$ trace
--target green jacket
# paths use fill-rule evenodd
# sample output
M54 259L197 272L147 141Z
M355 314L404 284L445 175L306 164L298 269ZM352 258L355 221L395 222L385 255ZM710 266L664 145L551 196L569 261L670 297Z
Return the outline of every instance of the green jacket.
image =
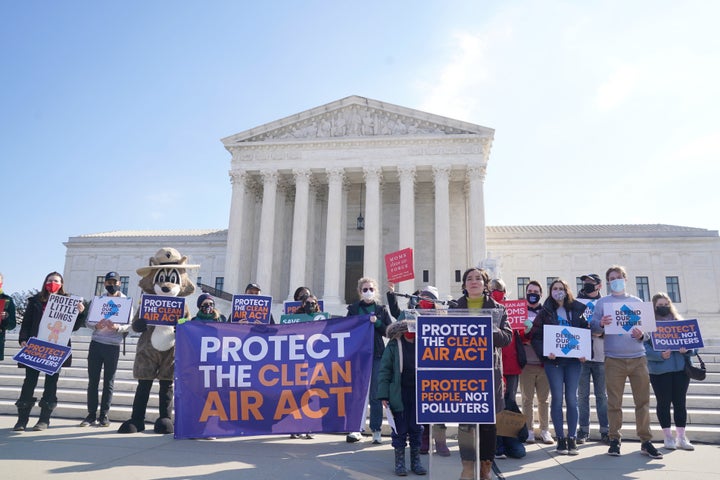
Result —
M388 343L382 355L380 368L378 376L378 381L377 400L388 400L392 412L400 412L404 411L402 399L401 374L403 369L402 362L402 353L403 343L401 339L403 333L408 330L406 321L402 321L391 324L387 329L387 336L391 339Z
M7 312L7 318L0 320L0 360L4 360L4 354L5 334L6 330L13 330L16 326L16 309L13 300L9 295L0 292L0 300L4 300L4 311Z

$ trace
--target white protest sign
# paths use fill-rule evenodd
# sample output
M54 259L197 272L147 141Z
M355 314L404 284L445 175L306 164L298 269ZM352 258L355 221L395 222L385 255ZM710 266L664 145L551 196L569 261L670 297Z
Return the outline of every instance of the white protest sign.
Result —
M92 301L88 315L88 323L95 324L103 320L109 320L116 324L128 324L130 320L132 309L132 298L127 297L96 296Z
M605 334L630 334L635 326L644 332L652 332L656 330L656 325L653 304L650 302L619 302L615 303L605 303L603 315L610 315L612 318L612 322L604 327Z
M78 306L82 301L82 297L76 296L66 296L51 294L47 303L40 322L37 338L44 341L60 345L68 345L74 326L79 313Z
M548 357L551 353L558 357L583 358L590 359L592 354L591 341L591 333L590 329L558 325L544 325L543 332L543 354Z

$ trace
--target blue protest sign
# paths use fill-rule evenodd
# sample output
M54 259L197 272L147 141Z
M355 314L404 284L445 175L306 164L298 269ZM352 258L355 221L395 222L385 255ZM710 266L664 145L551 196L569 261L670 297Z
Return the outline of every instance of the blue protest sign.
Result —
M704 348L704 343L700 331L697 319L686 319L688 320L666 321L658 321L656 324L657 331L651 333L651 337L653 349L657 351L663 351L667 350L676 351L681 348L690 349Z
M61 368L66 359L71 355L71 348L68 346L60 345L31 337L27 341L25 346L13 357L13 360L26 366L47 374L52 375L56 374Z

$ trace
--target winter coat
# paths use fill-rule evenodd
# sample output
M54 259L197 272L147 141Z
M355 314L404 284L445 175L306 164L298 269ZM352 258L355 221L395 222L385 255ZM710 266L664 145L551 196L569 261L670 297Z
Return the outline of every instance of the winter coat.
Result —
M662 358L662 351L655 351L652 345L652 340L646 340L644 344L647 360L649 374L654 375L658 375L666 373L684 371L685 365L685 359L689 357L697 354L697 350L688 350L684 355L678 351L672 351L670 356L667 360ZM657 319L657 323L661 323L664 319ZM675 320L671 318L666 320Z
M408 330L407 321L402 321L391 324L386 330L387 336L391 339L384 350L378 375L378 381L377 400L388 400L392 412L402 412L404 409L402 399L402 395L401 376L404 368L403 361L403 348L414 348L415 345L402 339L403 335Z
M580 361L574 358L557 357L552 360L543 355L544 329L544 325L560 325L557 314L556 303L552 298L548 298L544 303L542 308L537 314L533 322L533 326L530 332L531 344L535 352L542 360L544 364L557 364L563 361ZM586 305L581 302L574 300L569 306L565 304L565 308L568 315L568 321L571 327L584 328L590 328L585 316Z
M13 330L16 326L16 308L13 299L8 295L0 292L0 299L5 301L4 311L7 312L7 318L3 320L0 320L0 360L4 359L5 332L8 330Z
M493 355L494 384L495 410L496 414L504 409L502 372L503 368L502 357L502 348L510 344L512 340L512 329L509 324L506 311L504 306L496 302L491 297L485 296L483 309L490 309L499 308L503 311L498 329L493 329L493 344L494 348ZM456 304L450 306L451 308L464 309L468 309L467 297L463 296L457 300Z

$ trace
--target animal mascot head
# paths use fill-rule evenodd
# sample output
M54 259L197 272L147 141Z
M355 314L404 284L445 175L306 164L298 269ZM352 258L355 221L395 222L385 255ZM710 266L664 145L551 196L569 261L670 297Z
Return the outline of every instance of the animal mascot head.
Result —
M141 334L137 344L133 370L134 377L138 380L131 419L124 422L119 428L118 433L135 433L145 430L145 416L150 393L154 379L158 379L160 384L159 395L159 416L153 428L156 433L174 433L174 427L171 417L173 389L175 331L173 326L147 325L146 319L140 318L138 311L132 322L132 329ZM187 265L187 256L182 256L175 248L161 248L149 261L149 266L140 268L136 271L141 278L139 285L145 294L176 297L184 297L194 294L195 286L187 274L188 269L199 268L199 265ZM189 317L189 311L186 306L185 317Z

